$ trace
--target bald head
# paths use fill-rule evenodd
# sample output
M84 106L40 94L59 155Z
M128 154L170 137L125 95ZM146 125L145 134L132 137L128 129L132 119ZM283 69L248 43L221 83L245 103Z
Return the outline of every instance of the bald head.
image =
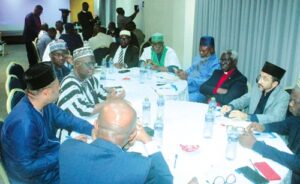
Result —
M113 99L105 102L104 102L103 106L100 111L100 114L96 122L97 126L98 124L99 129L96 133L97 135L96 136L104 139L119 145L122 147L123 146L129 141L130 137L135 131L136 123L136 113L134 109L129 105L127 101L119 99Z

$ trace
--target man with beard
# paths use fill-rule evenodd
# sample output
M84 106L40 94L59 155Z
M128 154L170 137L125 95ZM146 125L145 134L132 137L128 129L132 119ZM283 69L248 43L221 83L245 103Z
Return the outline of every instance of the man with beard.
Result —
M291 182L291 184L299 184L300 182L300 132L300 77L297 84L292 92L291 97L289 104L289 109L293 116L289 116L288 118L283 121L262 125L263 124L254 123L250 124L247 128L248 132L240 137L240 144L245 147L252 149L262 155L262 156L275 161L293 171ZM279 134L287 136L288 144L289 149L295 154L288 153L279 150L261 141L257 141L253 135L251 131L275 132Z
M130 31L126 30L122 30L120 33L120 45L115 51L115 49L110 52L113 52L109 55L113 56L113 62L115 67L117 68L130 67L128 68L134 67L138 67L139 57L139 49L135 46L130 44L131 39L131 35Z
M125 94L124 91L117 95L114 89L104 89L100 82L97 78L93 76L95 65L96 64L93 52L90 47L84 47L74 50L73 57L73 71L61 81L61 88L59 98L57 103L59 107L69 112L78 117L87 117L92 115L97 114L102 106L102 102L110 98L124 98Z
M223 105L225 105L237 98L248 92L247 91L247 79L237 68L238 56L237 51L229 50L222 53L220 60L221 66L221 70L215 70L213 74L207 81L202 84L200 88L200 92L205 95L208 99L211 97L215 97L217 102Z
M11 182L12 183L17 183L30 184L34 183L53 184L59 183L59 171L58 154L60 146L60 141L55 137L57 129L61 128L71 130L90 135L93 127L88 122L75 117L57 107L54 103L57 100L59 92L59 83L53 71L50 63L43 62L33 66L26 71L24 76L27 86L27 93L14 108L5 120L1 132L1 147L2 159Z
M198 102L205 102L206 98L199 90L200 86L211 77L213 73L216 69L220 69L219 59L217 57L215 53L215 47L214 38L210 36L203 36L200 40L199 50L199 54L194 57L192 64L192 66L185 71L181 70L177 71L177 75L183 80L187 80L188 83L189 101Z
M285 119L287 109L289 101L289 94L279 85L280 81L284 74L285 70L269 62L265 62L260 74L257 78L257 86L255 85L251 91L239 98L234 100L227 105L223 106L221 110L222 113L228 113L229 117L234 119L251 121L265 124L277 121L281 121ZM248 110L245 112L240 111L248 107Z
M154 33L151 37L151 46L144 48L144 50L140 58L140 60L146 61L146 63L151 64L153 70L156 70L166 72L168 71L173 73L180 68L180 65L179 60L175 51L175 50L169 47L164 44L164 36L160 33Z

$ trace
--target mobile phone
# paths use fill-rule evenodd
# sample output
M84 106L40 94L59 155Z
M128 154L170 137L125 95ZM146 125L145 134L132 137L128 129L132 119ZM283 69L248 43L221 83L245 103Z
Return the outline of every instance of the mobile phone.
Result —
M127 69L125 70L121 70L117 72L121 73L126 73L131 71Z
M267 180L257 172L249 167L250 166L246 166L239 168L235 170L238 173L244 175L244 177L245 177L252 182L256 184L264 184L268 183L268 180Z

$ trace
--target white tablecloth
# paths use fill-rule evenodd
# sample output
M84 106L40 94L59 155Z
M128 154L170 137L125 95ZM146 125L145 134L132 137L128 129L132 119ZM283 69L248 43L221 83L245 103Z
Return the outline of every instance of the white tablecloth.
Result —
M250 161L256 162L266 161L284 180L269 182L272 183L289 183L291 172L285 167L271 160L265 158L251 150L241 147L239 143L237 149L236 159L232 161L225 158L225 152L227 141L226 126L228 124L246 127L249 124L246 122L236 121L223 117L217 117L214 126L213 138L207 139L202 136L204 121L204 115L207 110L207 105L205 104L179 101L167 101L165 109L164 132L163 147L162 151L174 176L174 184L180 184L187 183L192 177L196 176L200 183L207 183L206 180L212 183L214 178L217 176L223 176L224 178L231 173L232 173L236 176L238 184L244 184L251 183L241 175L236 173L234 169L247 165L252 168L253 167ZM275 138L264 138L265 142L283 151L290 152L290 151L279 136ZM186 152L181 149L180 144L185 145L199 145L199 149L194 152ZM138 143L133 150L138 150L142 147ZM176 153L178 155L176 163L176 168L174 168L175 157Z
M237 155L235 160L229 160L225 158L225 151L227 142L226 125L236 125L246 127L249 123L240 121L235 121L221 116L216 118L214 126L213 138L209 139L203 138L202 131L203 133L204 117L207 110L206 104L188 102L178 100L187 100L187 83L172 76L166 73L154 73L151 80L147 80L144 84L140 84L138 77L139 75L138 68L135 68L129 73L110 75L107 76L107 80L101 82L106 87L115 86L122 86L126 91L126 99L130 102L137 112L138 117L141 117L142 111L142 102L145 97L149 98L152 104L151 111L152 123L149 127L153 127L156 114L156 109L157 91L160 88L155 84L165 82L167 87L168 84L176 85L177 91L172 87L176 95L165 95L166 100L164 121L163 144L162 151L165 158L174 177L174 184L186 184L193 176L197 177L200 183L212 183L215 177L220 176L225 177L232 173L237 177L237 184L243 184L252 183L241 175L236 173L235 169L246 165L253 168L250 161L255 162L265 161L281 176L282 180L269 182L272 184L279 183L290 183L291 172L285 167L271 160L265 158L251 150L241 147L238 142L237 151ZM291 152L280 137L276 134L276 138L268 138L264 137L265 142L283 151ZM180 144L185 145L199 145L199 149L194 152L186 152L181 149ZM144 153L142 143L137 142L129 151L138 151ZM97 116L86 118L89 122L93 122ZM177 155L176 166L174 169L175 155ZM99 72L94 75L99 78ZM176 99L176 101L169 99Z

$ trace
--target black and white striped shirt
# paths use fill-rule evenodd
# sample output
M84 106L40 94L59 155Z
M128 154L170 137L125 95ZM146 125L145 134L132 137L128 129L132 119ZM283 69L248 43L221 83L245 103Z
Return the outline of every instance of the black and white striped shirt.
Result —
M62 80L59 98L57 104L58 106L67 111L78 117L86 116L90 116L93 111L95 105L105 100L106 98L106 94L105 90L98 80L93 76L90 77L84 81L80 81L74 73L72 72Z

